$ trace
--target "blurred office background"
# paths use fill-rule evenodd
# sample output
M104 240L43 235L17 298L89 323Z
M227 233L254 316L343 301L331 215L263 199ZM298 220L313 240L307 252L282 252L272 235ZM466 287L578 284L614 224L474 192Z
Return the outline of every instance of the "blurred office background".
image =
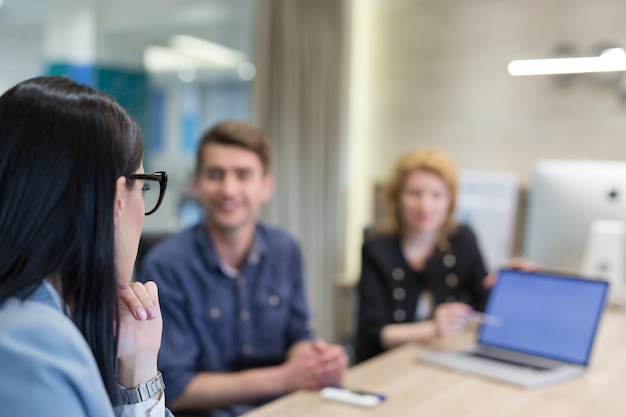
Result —
M146 233L174 232L198 219L189 186L199 134L218 120L230 119L250 121L265 131L273 144L276 194L262 216L268 221L288 229L302 242L308 275L307 285L317 332L330 339L343 339L351 326L340 319L350 315L348 290L358 277L363 230L376 219L375 192L399 155L414 147L432 145L447 149L471 181L485 175L503 180L515 203L503 220L510 228L509 241L495 245L509 255L521 251L525 201L535 162L541 159L625 160L626 156L626 79L619 73L516 77L507 74L507 63L516 59L598 55L603 49L626 46L626 30L621 18L626 15L626 3L619 0L526 0L521 2L493 0L0 0L0 92L23 79L42 74L67 74L112 94L141 121L146 141L146 170L168 170L171 180L164 206L155 216L146 218Z

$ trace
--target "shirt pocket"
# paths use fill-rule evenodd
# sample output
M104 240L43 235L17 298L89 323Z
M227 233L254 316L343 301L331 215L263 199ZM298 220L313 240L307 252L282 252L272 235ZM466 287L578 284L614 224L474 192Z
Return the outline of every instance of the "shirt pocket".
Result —
M193 311L192 319L195 323L195 329L202 346L202 350L206 355L211 357L210 362L219 363L229 363L233 360L234 356L233 352L237 351L238 341L238 325L235 312L236 306L233 300L233 295L226 289L220 289L220 291L215 291L206 293L202 303L198 303Z
M289 330L290 316L290 293L284 288L267 288L258 292L255 298L254 312L252 317L260 344L267 346L272 346L283 354L286 349L287 335Z

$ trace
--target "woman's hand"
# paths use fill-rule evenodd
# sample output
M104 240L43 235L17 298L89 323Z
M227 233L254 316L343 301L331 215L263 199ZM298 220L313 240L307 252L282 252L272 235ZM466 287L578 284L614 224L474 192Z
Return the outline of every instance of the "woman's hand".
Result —
M540 265L534 262L524 258L520 257L512 257L505 263L504 268L521 270L522 271L535 272L540 270ZM482 283L484 288L488 289L492 288L495 283L497 279L497 272L492 272L486 276Z
M134 282L128 285L120 285L118 290L120 303L120 328L118 348L118 383L127 388L131 388L149 380L157 374L157 356L161 345L162 327L162 319L158 297L158 290L155 282L148 282L144 284L138 282Z
M474 311L471 306L460 302L447 302L437 306L434 313L434 319L438 335L444 337L453 335L461 332L465 330L472 317Z

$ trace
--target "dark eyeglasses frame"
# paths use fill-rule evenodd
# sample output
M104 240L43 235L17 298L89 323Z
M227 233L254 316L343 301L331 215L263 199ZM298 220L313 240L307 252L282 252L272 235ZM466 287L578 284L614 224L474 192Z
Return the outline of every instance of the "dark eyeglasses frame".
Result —
M160 192L158 201L155 207L150 211L145 213L146 216L152 214L157 211L162 203L165 193L167 185L167 174L164 170L151 173L137 174L130 175L130 178L134 179L143 180L147 180L158 181L160 185Z

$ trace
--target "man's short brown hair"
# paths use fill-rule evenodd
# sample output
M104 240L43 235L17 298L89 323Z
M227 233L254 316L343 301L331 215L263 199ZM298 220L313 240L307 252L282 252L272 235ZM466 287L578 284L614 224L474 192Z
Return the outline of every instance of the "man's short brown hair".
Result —
M216 125L209 130L201 137L196 156L196 174L201 170L203 159L203 151L205 147L211 144L215 144L240 147L254 152L259 158L265 172L269 171L270 163L270 149L268 141L262 132L251 125L247 123L235 121L225 121Z

